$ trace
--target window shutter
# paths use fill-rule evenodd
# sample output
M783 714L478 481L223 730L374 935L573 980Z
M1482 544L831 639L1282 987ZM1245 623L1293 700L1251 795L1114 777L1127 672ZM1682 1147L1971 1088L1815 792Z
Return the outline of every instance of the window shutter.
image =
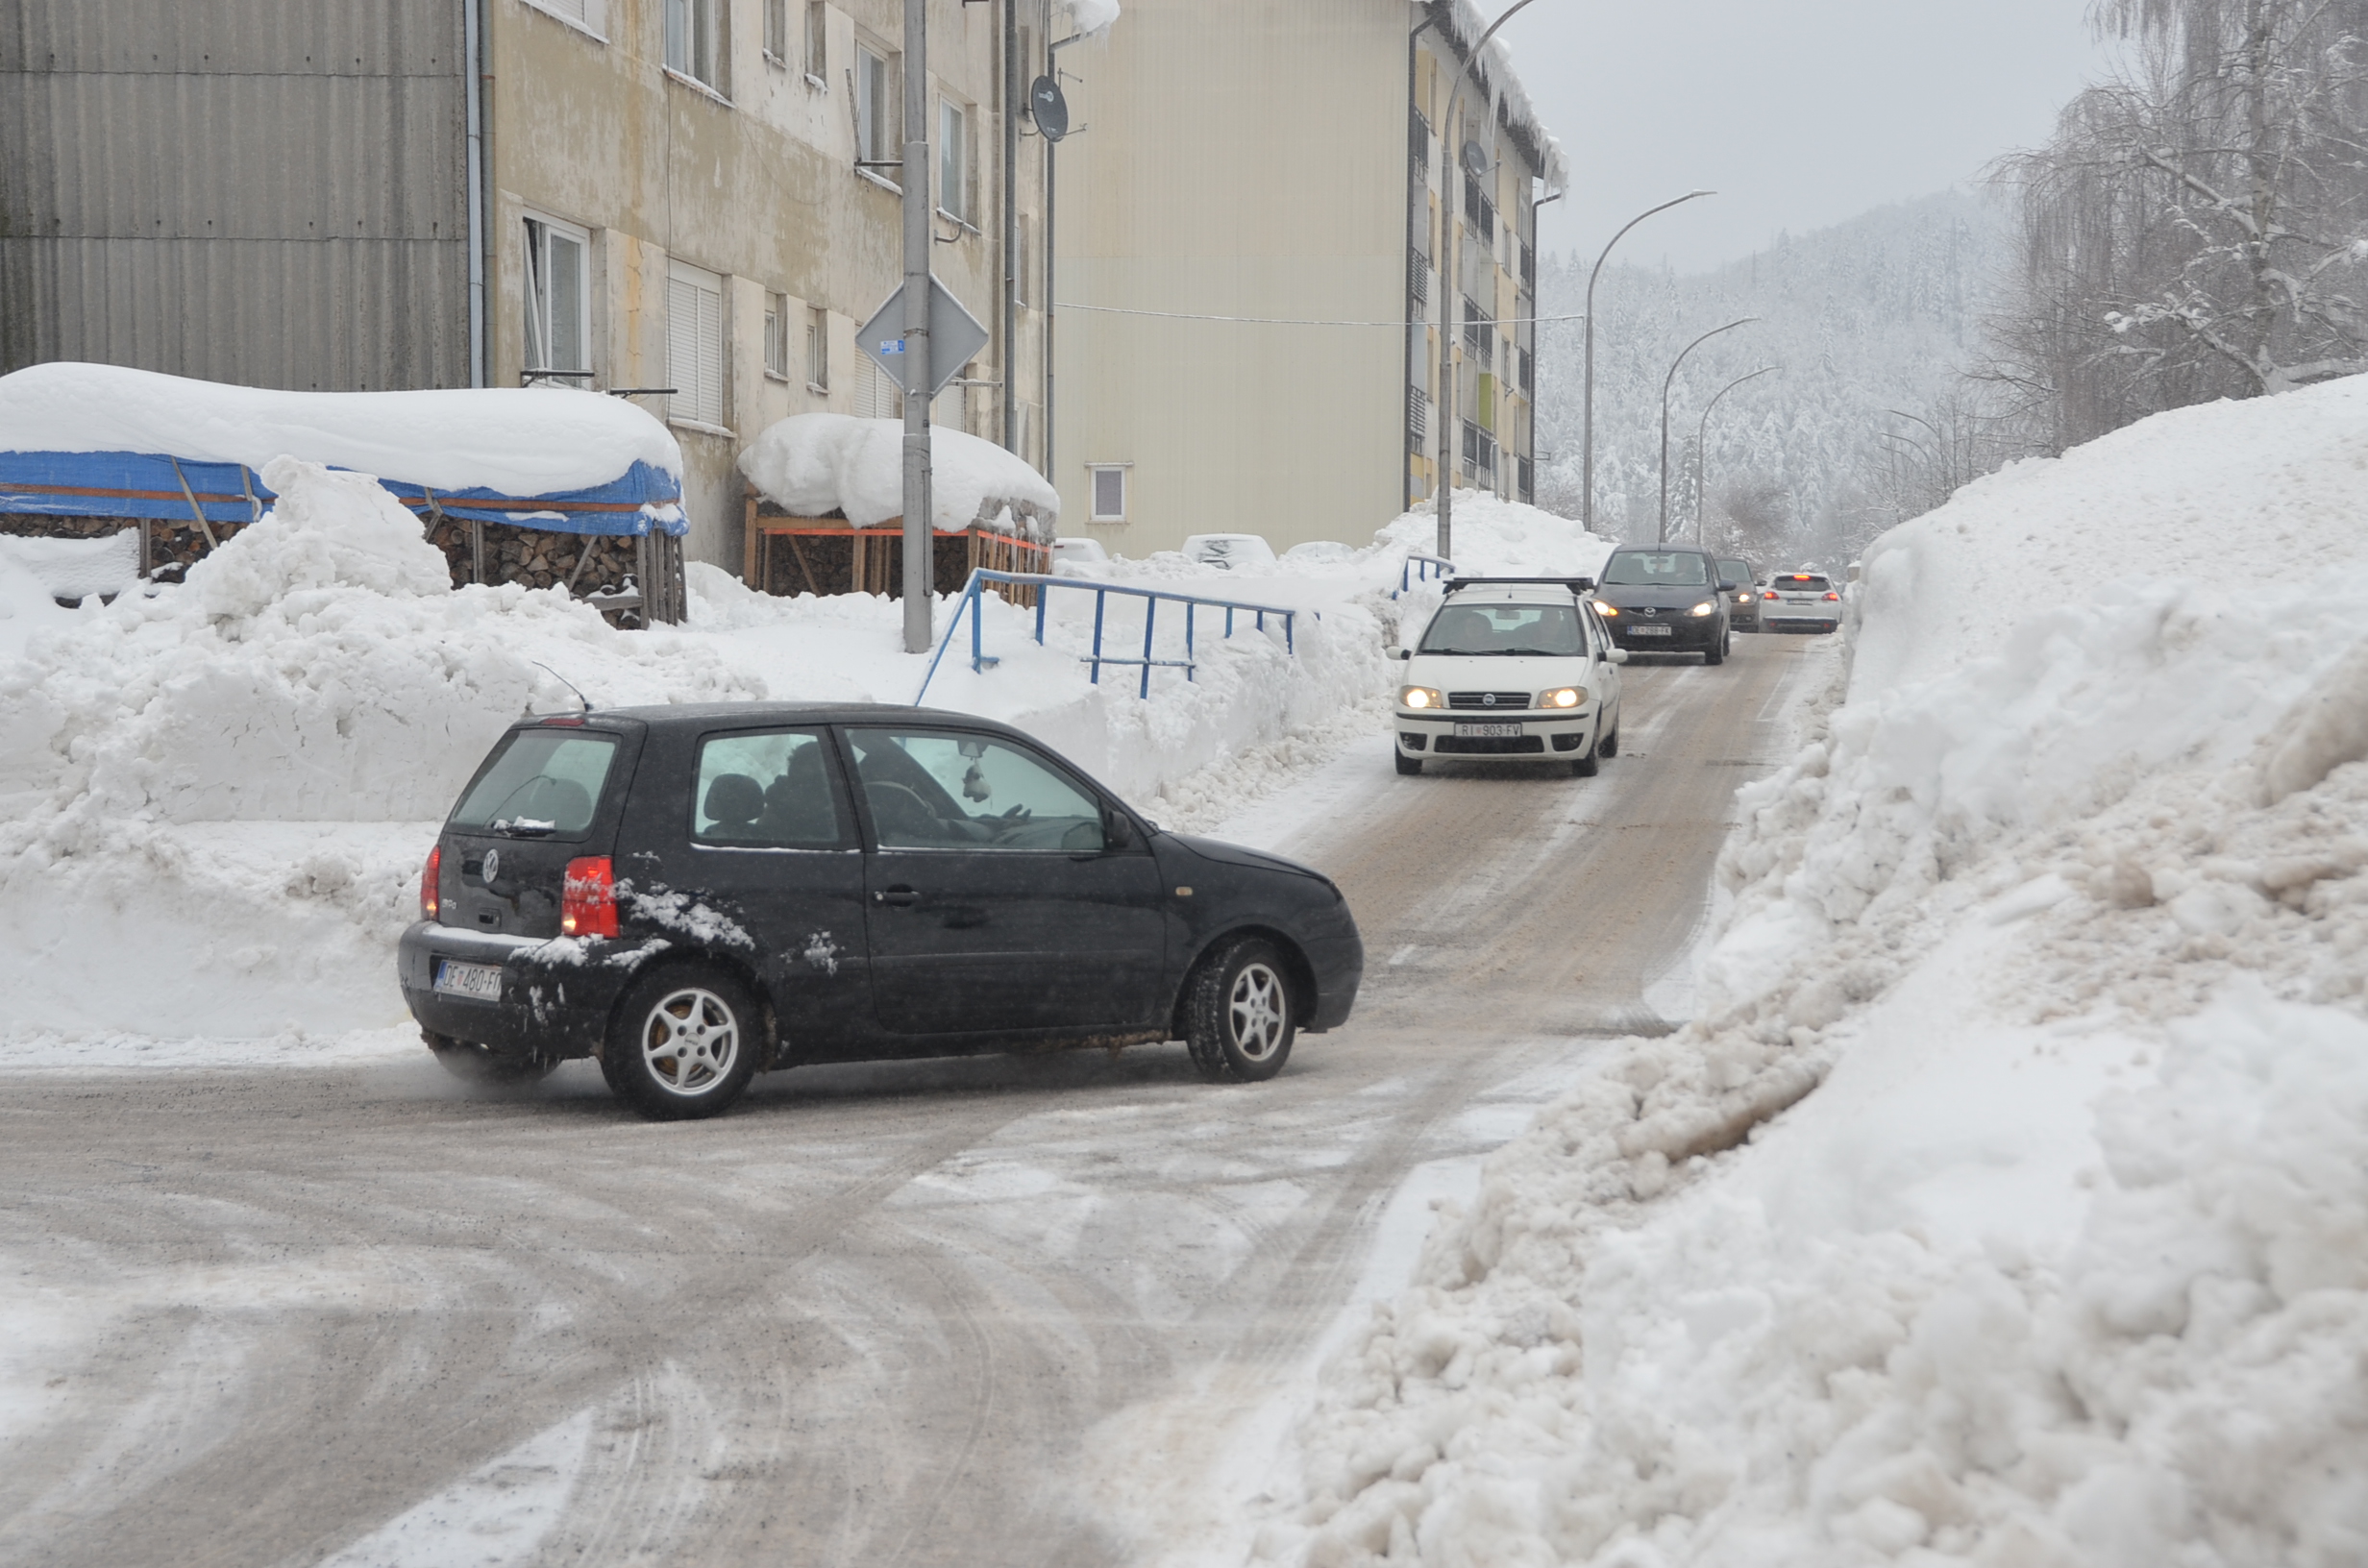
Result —
M699 324L700 410L696 417L711 425L724 426L722 315L721 292L694 286L699 299Z
M668 381L676 390L676 396L670 400L670 409L684 418L699 419L697 390L699 289L688 280L670 277L667 287L668 316Z

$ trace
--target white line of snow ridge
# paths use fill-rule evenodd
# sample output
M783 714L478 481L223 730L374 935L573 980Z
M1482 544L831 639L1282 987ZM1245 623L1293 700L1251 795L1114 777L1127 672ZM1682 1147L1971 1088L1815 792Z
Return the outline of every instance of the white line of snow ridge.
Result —
M1635 1042L1490 1163L1472 1211L1432 1242L1420 1279L1336 1359L1298 1433L1306 1477L1258 1534L1260 1559L1314 1563L2124 1565L2359 1561L2368 1528L2368 649L2347 588L2368 552L2368 385L2354 380L2271 400L2185 410L1978 483L1869 551L1849 692L1789 768L1743 791L1692 1026L1666 1041ZM1998 585L2025 587L2026 619L1996 615Z

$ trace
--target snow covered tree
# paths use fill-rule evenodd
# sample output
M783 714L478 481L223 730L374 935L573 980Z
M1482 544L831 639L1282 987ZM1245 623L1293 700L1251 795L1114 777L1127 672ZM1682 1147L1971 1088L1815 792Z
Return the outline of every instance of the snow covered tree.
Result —
M2068 105L2048 146L2003 161L1997 173L2020 200L2020 292L1993 326L1996 382L2021 393L2035 445L2057 451L2158 410L2219 397L2249 397L2368 369L2368 313L2359 295L2368 241L2368 0L2100 0L2093 16L2101 30L2131 41L2126 67Z

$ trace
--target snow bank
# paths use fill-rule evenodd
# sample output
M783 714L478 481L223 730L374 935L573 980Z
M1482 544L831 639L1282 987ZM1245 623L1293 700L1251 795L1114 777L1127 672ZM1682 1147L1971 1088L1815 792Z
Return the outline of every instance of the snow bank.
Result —
M7 553L0 553L0 662L21 657L32 639L39 632L69 625L74 612L59 606L48 583Z
M367 477L284 457L264 466L279 504L190 570L185 585L53 617L0 672L0 1034L51 1029L251 1033L383 1025L395 1001L388 944L409 915L405 894L439 821L496 735L523 711L574 705L546 664L606 704L763 697L766 689L700 641L666 632L620 633L561 592L479 585L452 591L446 565L414 518Z
M1117 20L1121 12L1120 0L1071 0L1071 13L1076 36L1092 35L1106 30Z
M125 529L109 536L83 538L0 535L0 561L34 578L54 600L77 600L89 596L119 593L136 586L139 580L139 536L136 529Z
M759 491L794 516L823 517L840 513L856 527L874 527L902 515L902 422L812 412L788 418L768 427L740 456L741 471ZM1024 460L995 444L955 429L932 427L931 527L954 532L978 526L1049 539L1059 512L1058 492Z
M624 400L565 389L470 389L323 394L234 386L108 365L61 362L35 365L0 378L0 427L11 449L23 452L166 453L185 459L240 464L259 472L282 454L441 490L483 488L526 498L594 489L617 480L640 462L680 480L683 466L678 447L662 423Z
M2368 552L2368 382L2175 414L1973 487L1868 552L1852 671L1794 764L1741 793L1694 1022L1667 1041L1632 1042L1492 1163L1472 1209L1435 1234L1417 1280L1331 1367L1322 1402L1301 1427L1304 1489L1261 1538L1266 1558L1323 1563L2196 1565L2358 1562L2368 1540L2368 649L2345 589Z

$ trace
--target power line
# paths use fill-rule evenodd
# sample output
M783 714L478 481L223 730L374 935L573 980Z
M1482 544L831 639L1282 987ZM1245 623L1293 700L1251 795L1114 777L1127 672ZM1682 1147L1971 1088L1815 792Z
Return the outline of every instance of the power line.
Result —
M1432 325L1426 320L1339 320L1289 318L1263 318L1081 305L1062 302L1053 308L1063 311L1073 310L1159 319L1257 325L1409 329ZM1466 325L1501 326L1585 320L1583 314L1514 318L1470 318Z

